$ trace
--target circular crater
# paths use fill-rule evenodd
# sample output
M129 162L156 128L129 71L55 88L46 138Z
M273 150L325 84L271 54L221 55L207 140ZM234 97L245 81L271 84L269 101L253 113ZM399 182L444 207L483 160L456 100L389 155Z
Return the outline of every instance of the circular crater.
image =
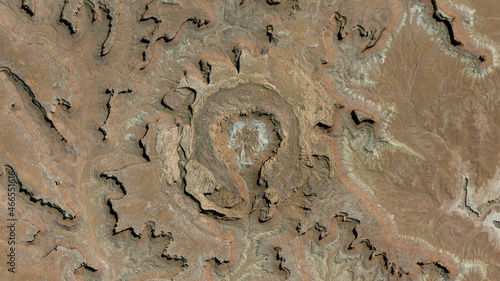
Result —
M293 109L284 98L275 92L261 85L245 84L234 88L220 91L199 100L193 104L193 152L190 158L195 160L209 171L219 186L216 191L205 195L211 202L220 207L241 211L246 209L251 198L262 197L266 189L271 187L284 193L296 181L300 174L299 165L298 124Z

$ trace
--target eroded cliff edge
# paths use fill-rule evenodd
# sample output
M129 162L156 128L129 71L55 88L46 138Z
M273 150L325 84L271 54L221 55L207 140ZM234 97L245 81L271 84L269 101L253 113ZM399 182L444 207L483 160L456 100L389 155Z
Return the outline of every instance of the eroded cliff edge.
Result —
M2 276L33 280L393 280L496 280L500 274L500 175L499 168L500 118L498 56L500 7L492 1L446 0L412 1L280 0L194 1L180 0L130 1L92 0L40 1L34 0L0 1L0 75L1 123L0 138L2 222L9 219L8 186L16 187L16 275L2 262ZM9 229L2 226L0 247L9 249Z

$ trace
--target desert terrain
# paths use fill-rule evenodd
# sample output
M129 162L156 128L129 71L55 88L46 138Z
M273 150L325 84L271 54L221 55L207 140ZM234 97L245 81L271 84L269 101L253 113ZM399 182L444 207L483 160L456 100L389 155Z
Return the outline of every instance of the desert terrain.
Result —
M500 2L483 0L81 0L0 0L0 280L386 280L500 280Z

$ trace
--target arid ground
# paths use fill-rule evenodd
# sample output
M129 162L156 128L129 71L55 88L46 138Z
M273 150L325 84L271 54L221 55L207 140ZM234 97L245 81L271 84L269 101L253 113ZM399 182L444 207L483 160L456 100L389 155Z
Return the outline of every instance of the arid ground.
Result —
M0 280L196 280L427 280L500 281L500 1L489 0L34 0L0 0Z

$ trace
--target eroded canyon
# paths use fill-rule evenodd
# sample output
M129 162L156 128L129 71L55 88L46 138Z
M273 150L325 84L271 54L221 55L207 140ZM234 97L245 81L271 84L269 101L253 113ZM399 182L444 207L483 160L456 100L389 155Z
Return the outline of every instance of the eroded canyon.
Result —
M483 0L123 0L0 0L0 216L1 280L494 280L500 279L500 2Z

